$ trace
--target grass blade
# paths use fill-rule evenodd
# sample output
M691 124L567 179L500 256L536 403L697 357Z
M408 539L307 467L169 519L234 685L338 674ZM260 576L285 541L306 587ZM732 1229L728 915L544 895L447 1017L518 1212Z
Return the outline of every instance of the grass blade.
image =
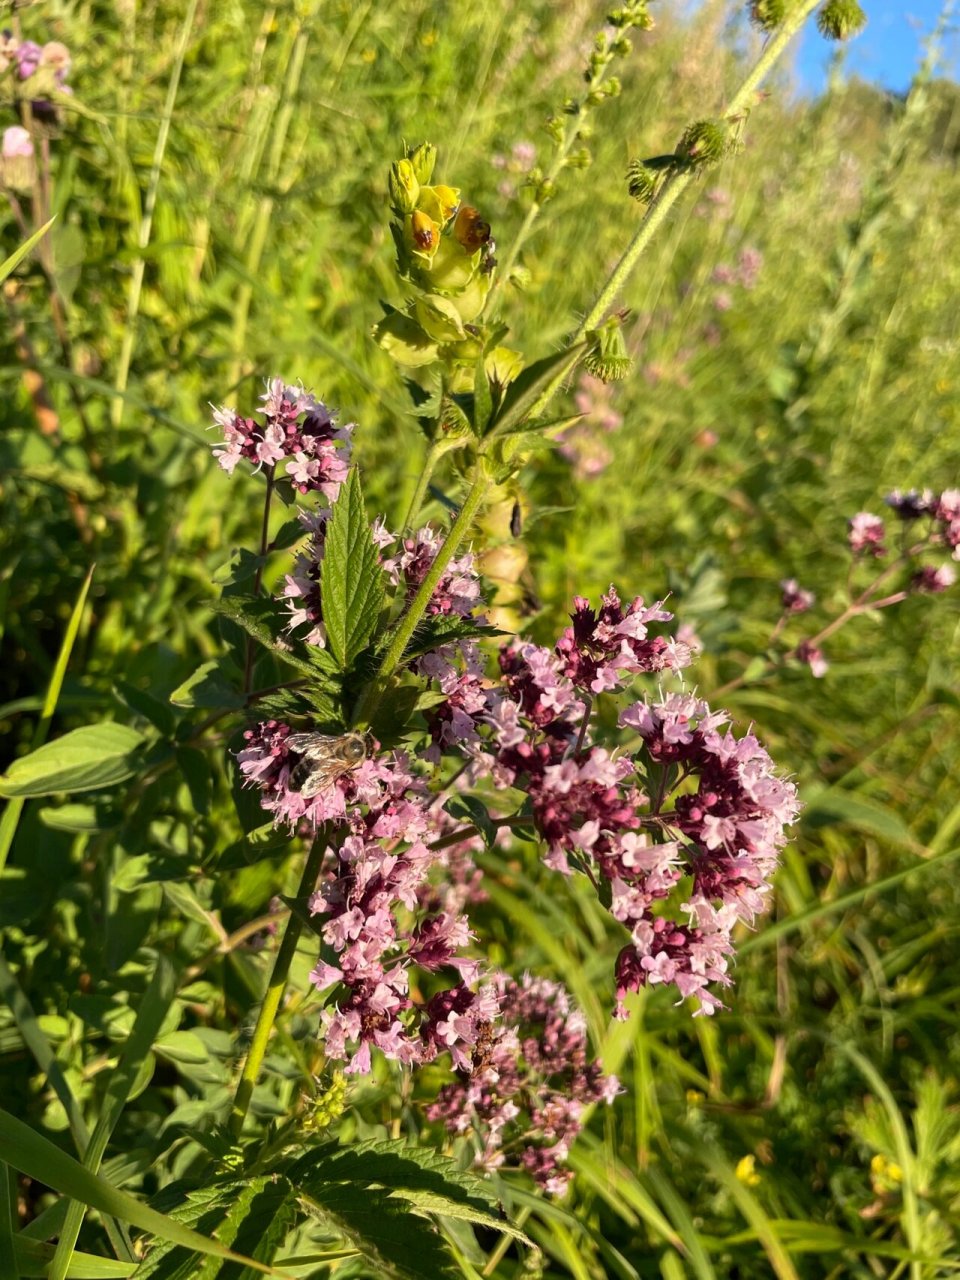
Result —
M83 1157L83 1167L93 1173L98 1173L106 1147L137 1077L140 1067L159 1031L176 991L176 971L166 956L161 956L140 1006L132 1031L125 1044L109 1083L103 1107ZM48 1275L48 1280L63 1280L67 1277L86 1209L82 1202L75 1200L70 1203L65 1221Z
M61 691L71 653L77 638L95 566L91 565L74 605L48 686L31 745L31 750L35 750L45 742L49 728ZM0 819L0 875L3 870L17 829L25 800L23 797L9 800Z
M0 1274L10 1280L19 1280L20 1272L18 1265L15 1237L15 1225L17 1213L16 1192L13 1170L0 1161Z
M49 230L56 219L56 214L35 232L8 257L0 265L0 283L2 283L32 250Z
M117 1188L100 1176L91 1172L44 1137L4 1110L0 1109L0 1160L5 1160L24 1174L90 1207L129 1223L152 1235L184 1246L194 1251L241 1263L263 1274L280 1275L275 1269L231 1250L152 1208Z

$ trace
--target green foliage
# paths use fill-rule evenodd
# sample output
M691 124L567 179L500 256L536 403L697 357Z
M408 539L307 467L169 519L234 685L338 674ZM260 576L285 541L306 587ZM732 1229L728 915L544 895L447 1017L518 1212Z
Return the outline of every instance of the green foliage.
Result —
M326 530L324 559L321 568L321 590L324 607L324 621L329 648L342 670L347 671L372 638L377 627L384 598L383 573L379 565L361 490L358 472L354 469L350 474Z

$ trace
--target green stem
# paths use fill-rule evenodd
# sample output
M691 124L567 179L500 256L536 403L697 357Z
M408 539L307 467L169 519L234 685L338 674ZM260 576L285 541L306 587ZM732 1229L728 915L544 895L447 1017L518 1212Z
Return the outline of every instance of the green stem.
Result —
M293 910L288 918L266 992L260 1008L250 1047L238 1084L230 1119L230 1129L235 1138L240 1136L285 989L291 965L295 955L303 927L302 919ZM297 900L305 899L314 890L326 849L326 841L319 832L308 855L297 893Z
M692 169L673 172L664 182L632 239L570 341L570 347L582 340L587 332L597 327L616 300L638 262L681 194L692 182L696 171ZM754 66L727 107L723 117L728 121L733 121L751 108L756 90L783 52L789 42L822 0L803 0L796 10L789 15L778 30L769 40ZM561 385L566 375L562 373L548 385L531 412L531 418L542 413Z
M435 440L429 446L415 491L410 501L406 516L402 527L404 532L411 529L419 513L431 479L441 456L449 449L448 441Z
M405 651L432 598L434 592L452 557L463 541L482 503L491 483L481 458L477 464L477 474L457 517L420 587L398 622L386 654L376 675L364 691L356 707L353 718L354 726L360 728L369 726L370 717L387 682L402 660Z

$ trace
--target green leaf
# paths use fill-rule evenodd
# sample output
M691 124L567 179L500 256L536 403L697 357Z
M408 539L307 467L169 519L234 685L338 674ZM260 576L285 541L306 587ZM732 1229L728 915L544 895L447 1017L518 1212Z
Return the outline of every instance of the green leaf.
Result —
M48 730L59 699L70 656L79 631L94 570L92 565L81 587L74 605L49 682L31 744L34 749L39 748L45 742ZM23 799L14 799L5 807L0 823L0 873L4 867L18 826L24 803Z
M502 432L497 433L506 436L513 436L537 433L546 436L553 432L558 432L566 429L580 421L585 416L581 414L574 414L551 419L538 418L522 421Z
M18 1261L14 1225L17 1215L17 1189L13 1170L0 1161L0 1274L10 1280L19 1280L20 1272Z
M443 805L444 810L455 818L462 818L476 827L483 838L485 846L489 849L493 847L497 836L497 829L485 805L477 797L466 795L453 797Z
M803 820L806 825L816 828L840 823L847 824L891 842L918 849L918 842L909 829L896 813L881 805L846 791L836 789L815 791L811 789L804 792L804 805Z
M126 725L109 722L77 729L14 761L0 780L0 795L26 798L68 792L91 790L112 785L133 775L137 770L136 752L144 745L144 737Z
M307 675L317 678L317 667L298 651L301 647L294 641L282 634L286 623L286 617L276 602L268 599L234 595L225 595L210 604L214 611L234 622L277 658Z
M414 657L433 651L443 645L470 639L492 639L505 633L493 627L479 624L471 620L452 615L435 614L424 617L418 625L410 642L404 652L403 661L408 662Z
M35 232L14 251L0 266L0 283L2 283L39 242L50 229L56 220L56 215Z
M234 688L222 674L220 662L214 660L203 663L193 674L170 694L170 702L175 706L187 708L220 709L239 709L245 705L246 700L243 694Z
M115 1187L103 1177L92 1173L49 1141L12 1115L0 1108L0 1158L28 1176L101 1212L127 1222L157 1237L178 1243L203 1254L241 1262L264 1274L275 1274L270 1267L238 1254L186 1227Z
M159 1031L176 993L177 971L166 957L161 956L140 1005L133 1028L125 1044L109 1081L103 1107L83 1156L83 1167L93 1173L97 1173L110 1138L127 1101L139 1080L143 1063L150 1055L151 1044ZM85 1206L81 1201L71 1200L49 1272L49 1280L61 1280L73 1274L74 1249L85 1214Z
M74 1252L66 1276L71 1280L120 1280L133 1275L137 1264L84 1253ZM55 1251L54 1246L26 1237L22 1232L14 1239L20 1276L45 1278L50 1274L49 1267ZM6 1280L13 1274L5 1270L1 1273Z
M490 384L485 365L485 359L483 355L477 358L474 377L473 418L474 432L481 437L485 432L493 410L493 399Z
M353 468L333 508L333 514L327 526L320 582L324 621L329 649L343 670L347 670L372 637L377 626L384 598L383 577L365 508L357 469Z
M575 367L586 349L586 342L580 343L544 358L529 366L509 385L500 408L488 432L491 435L500 435L514 428L528 417L541 395L554 380L561 380Z
M167 1187L158 1199L172 1218L206 1233L215 1232L221 1243L248 1252L251 1257L261 1262L270 1262L295 1218L296 1202L292 1188L286 1178L274 1175L249 1179L229 1178L216 1180L212 1185L185 1191L182 1185ZM202 1262L198 1254L170 1244L162 1244L152 1249L136 1274L136 1280L211 1280L222 1273L222 1263L214 1257ZM230 1266L229 1275L245 1280L254 1274L247 1268L238 1273Z

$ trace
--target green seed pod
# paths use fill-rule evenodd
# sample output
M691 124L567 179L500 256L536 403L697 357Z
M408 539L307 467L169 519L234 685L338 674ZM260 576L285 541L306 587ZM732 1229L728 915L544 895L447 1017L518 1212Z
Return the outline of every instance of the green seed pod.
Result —
M412 164L407 158L392 164L389 176L389 191L391 203L396 212L400 214L411 213L416 206L420 191L420 186Z
M460 314L451 299L438 295L425 295L415 302L415 315L419 324L429 337L440 343L457 342L465 337L465 332Z
M628 189L631 196L642 203L648 203L652 200L656 190L659 175L640 160L634 160L628 170Z
M828 0L827 4L819 11L817 18L817 26L822 35L828 39L845 40L859 32L866 24L866 16L857 0Z
M629 55L632 50L632 41L625 35L620 35L614 42L612 46L612 52L618 56L623 57Z
M304 1131L310 1133L324 1129L341 1117L345 1108L347 1086L344 1074L338 1071L333 1073L329 1088L313 1097L304 1096L304 1112L301 1118L301 1124Z
M627 351L623 336L620 316L614 316L588 335L591 341L591 347L586 354L584 362L588 371L605 383L622 380L628 375L632 367L633 362Z
M676 154L694 168L704 169L721 161L728 148L728 131L715 121L701 120L688 127L677 146Z
M577 169L584 169L590 166L592 162L592 157L590 151L584 147L570 154L567 158L565 162L566 167Z
M619 96L622 91L622 83L619 77L609 77L604 87L605 91L607 97L612 98Z
M422 185L430 183L437 156L437 149L434 145L424 141L412 150L408 149L407 158L410 162L418 182Z
M783 20L786 12L786 0L751 0L749 7L749 15L752 22L760 29L766 31L774 30Z
M535 198L536 202L541 205L545 203L554 196L556 190L555 185L552 181L543 181L536 187Z
M376 325L373 332L374 341L400 365L406 367L420 367L434 362L438 356L437 343L431 339L414 319L399 312L392 312Z

